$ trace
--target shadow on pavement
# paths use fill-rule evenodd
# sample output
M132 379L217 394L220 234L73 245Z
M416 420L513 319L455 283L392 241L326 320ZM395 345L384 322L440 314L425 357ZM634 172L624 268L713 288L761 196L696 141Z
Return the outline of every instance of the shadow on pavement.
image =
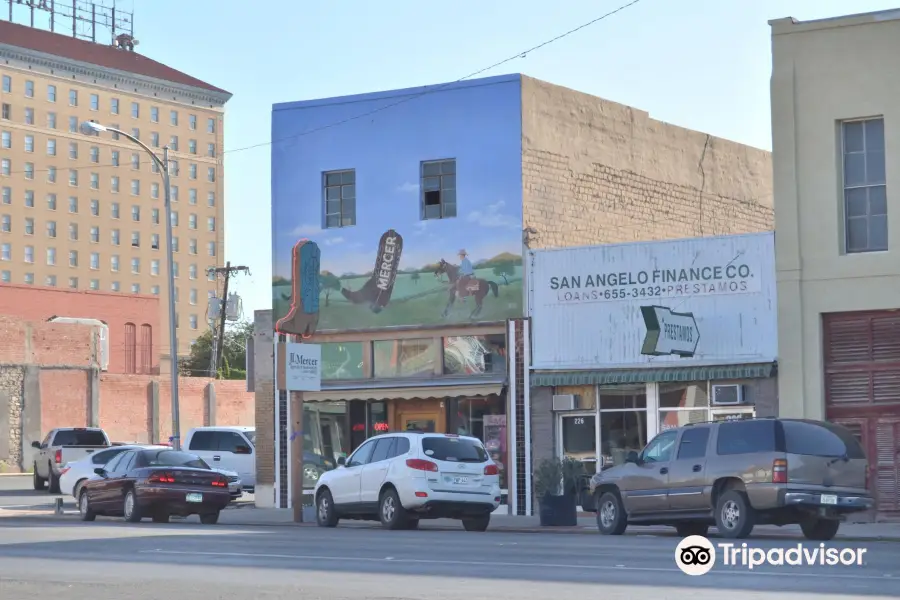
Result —
M900 586L887 574L900 575L900 544L869 544L868 563L861 567L768 567L768 574L721 566L703 577L689 577L677 571L674 562L675 539L626 536L615 538L547 534L485 533L428 530L391 532L378 529L354 527L323 529L314 527L244 528L225 525L207 526L191 523L153 524L148 522L132 525L110 519L90 523L0 517L0 560L5 557L94 562L111 567L118 563L145 564L156 569L161 565L318 571L332 574L351 573L452 577L626 585L804 592L847 593L860 597L879 594L900 597ZM796 540L780 540L774 543L761 543L765 548L797 544ZM47 539L41 541L15 542L20 535ZM834 543L840 547L853 547L855 543ZM772 577L775 568L782 577Z

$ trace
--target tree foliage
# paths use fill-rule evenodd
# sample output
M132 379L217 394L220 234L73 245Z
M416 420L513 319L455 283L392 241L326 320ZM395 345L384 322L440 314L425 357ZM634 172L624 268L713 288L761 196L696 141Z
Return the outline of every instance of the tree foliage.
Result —
M246 379L246 342L253 330L253 323L243 321L231 325L227 325L224 337L224 352L218 373L219 379L231 379L235 380ZM181 361L180 372L181 376L208 377L213 345L213 329L208 329L198 338L191 348L191 353L189 357Z
M332 273L326 271L321 272L319 277L321 290L325 295L325 306L329 305L330 294L334 291L339 291L341 287L340 279Z
M502 262L497 264L493 268L493 274L503 277L504 281L507 285L509 284L508 277L515 274L515 265L511 262Z

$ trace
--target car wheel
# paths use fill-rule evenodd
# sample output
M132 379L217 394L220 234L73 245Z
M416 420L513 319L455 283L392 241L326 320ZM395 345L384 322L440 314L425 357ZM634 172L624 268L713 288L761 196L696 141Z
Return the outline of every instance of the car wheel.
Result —
M695 522L686 522L682 523L679 523L675 526L677 534L681 537L698 536L707 537L709 527L707 524Z
M85 480L81 480L76 483L73 493L73 497L77 499L78 498L80 498L82 487Z
M82 491L78 497L78 504L81 521L94 521L96 518L96 514L91 508L87 491Z
M136 523L141 521L142 517L134 490L129 490L126 494L123 503L123 515L126 521L132 523Z
M336 512L334 506L333 498L331 493L327 488L319 494L316 505L316 516L317 524L321 527L327 527L332 528L336 526L339 520Z
M801 529L805 537L810 540L819 541L829 541L833 539L837 533L840 525L840 521L833 519L828 519L810 518L804 520L800 523Z
M748 537L754 528L756 517L755 512L750 504L746 493L735 490L729 490L722 494L717 501L715 518L718 531L724 537L734 539L740 539Z
M170 515L167 513L158 513L153 515L152 519L154 523L170 523Z
M466 531L477 532L484 532L487 530L490 523L490 515L479 516L481 517L465 518L461 520Z
M622 535L625 531L627 527L627 517L619 494L614 492L605 492L600 498L596 505L597 509L597 522L600 533L604 535Z
M48 462L49 478L49 485L48 489L49 493L54 494L60 494L59 477L54 474L51 467Z
M40 477L37 470L37 466L36 463L33 467L33 486L34 490L39 491L43 490L46 484L46 480Z
M314 487L320 476L321 472L316 466L312 465L307 465L305 464L303 468L303 480L305 485L309 483L311 487Z
M393 488L389 488L382 493L379 504L379 516L383 527L390 530L404 529L407 520L406 511L402 506L397 493Z
M202 524L208 525L212 525L217 524L220 515L219 511L212 513L204 514L200 515L200 520Z

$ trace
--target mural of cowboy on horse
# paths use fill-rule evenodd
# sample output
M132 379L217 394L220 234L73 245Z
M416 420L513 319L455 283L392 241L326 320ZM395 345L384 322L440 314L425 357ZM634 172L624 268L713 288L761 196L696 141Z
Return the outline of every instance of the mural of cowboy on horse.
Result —
M449 263L442 258L439 262L434 272L435 277L446 273L449 280L450 286L448 302L442 314L446 319L457 297L464 302L468 296L474 297L476 305L468 318L472 319L479 315L483 307L483 301L489 291L493 292L494 297L499 297L499 290L497 282L476 278L474 270L466 250L462 249L457 253L461 264L457 266Z

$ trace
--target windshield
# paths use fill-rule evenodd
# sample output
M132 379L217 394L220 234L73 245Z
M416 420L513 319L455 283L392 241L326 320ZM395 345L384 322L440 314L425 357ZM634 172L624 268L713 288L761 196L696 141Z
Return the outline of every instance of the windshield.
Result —
M145 451L142 453L147 466L154 467L158 466L173 467L179 467L177 466L206 469L210 469L209 465L199 457L195 455L179 451L167 450L160 450L156 451Z
M436 460L455 462L470 462L479 463L488 461L488 455L481 443L476 440L454 437L427 437L422 440L424 454Z
M255 447L256 434L255 431L245 431L244 434L253 446Z
M108 446L106 436L102 431L96 430L68 430L66 431L58 431L53 441L53 445L58 446Z

